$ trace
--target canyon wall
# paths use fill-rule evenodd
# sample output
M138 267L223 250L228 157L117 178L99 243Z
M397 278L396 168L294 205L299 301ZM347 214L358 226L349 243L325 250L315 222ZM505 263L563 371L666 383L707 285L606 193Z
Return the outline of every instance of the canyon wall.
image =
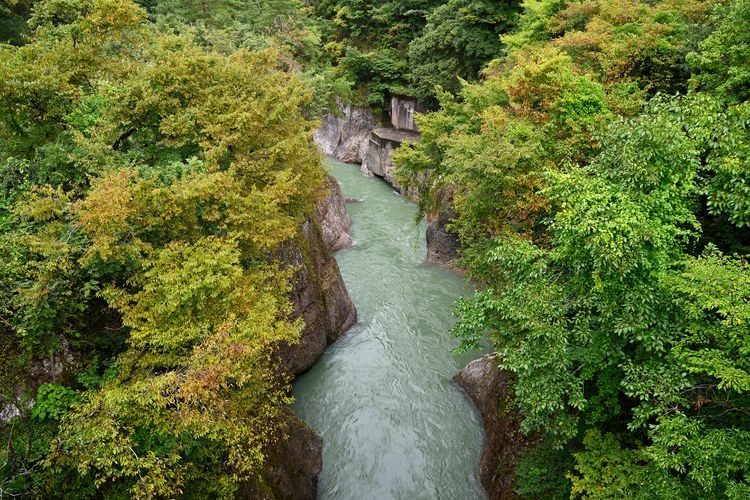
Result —
M465 390L482 415L485 431L485 443L480 463L480 481L487 492L490 500L495 500L516 498L515 487L515 466L523 449L528 446L529 440L520 430L522 417L514 402L512 374L499 369L497 355L486 355L471 362L455 376L454 381Z

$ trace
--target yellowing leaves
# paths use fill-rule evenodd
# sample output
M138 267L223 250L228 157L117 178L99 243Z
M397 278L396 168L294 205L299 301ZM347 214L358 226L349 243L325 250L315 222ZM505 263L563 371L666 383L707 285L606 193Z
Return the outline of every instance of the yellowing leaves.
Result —
M133 210L130 189L130 184L134 174L127 170L120 170L94 183L88 197L77 204L76 211L79 216L79 222L82 228L94 242L88 253L97 255L105 260L113 257L124 237L130 232L129 217Z
M287 381L276 365L275 352L278 342L295 343L303 322L290 322L289 272L274 262L279 246L295 236L321 191L323 169L310 135L315 124L301 114L312 95L295 76L278 69L278 53L241 51L229 56L203 50L188 36L164 36L146 22L145 11L129 0L37 1L34 36L21 48L0 48L0 137L9 144L0 148L1 161L11 160L21 181L48 186L31 188L12 215L20 226L0 239L12 261L0 268L4 286L0 291L14 320L12 334L45 355L58 336L80 342L94 366L79 400L63 419L47 462L48 478L73 478L101 496L175 497L197 486L204 496L232 497L237 483L259 473L265 448L280 437L278 414L289 405Z
M48 185L33 188L29 194L28 198L18 203L15 208L15 211L20 217L40 222L49 221L61 217L67 209L70 202L69 196L59 187L55 189Z

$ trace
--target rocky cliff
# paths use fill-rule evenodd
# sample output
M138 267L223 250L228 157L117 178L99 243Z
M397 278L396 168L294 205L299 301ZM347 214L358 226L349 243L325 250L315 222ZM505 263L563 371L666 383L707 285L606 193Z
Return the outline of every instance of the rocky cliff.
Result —
M292 345L281 345L279 354L288 371L294 375L302 373L311 367L328 345L348 331L357 321L356 310L349 297L332 250L352 241L345 232L351 223L345 211L344 200L337 182L329 176L325 181L330 193L319 204L315 216L305 221L296 240L285 246L281 256L283 262L297 269L293 278L294 287L290 297L294 306L292 319L303 318L305 325L299 342Z
M427 253L426 262L436 264L458 270L454 262L459 257L460 243L458 237L455 233L448 229L447 225L454 219L455 213L452 209L448 208L441 211L437 216L428 221L426 232L426 239Z
M320 222L325 246L334 252L352 245L352 241L347 232L351 226L352 221L346 210L346 201L342 194L341 189L337 181L332 176L326 176L324 184L329 194L317 204L317 217Z
M373 130L369 140L367 152L361 167L361 172L366 175L374 175L382 178L397 190L400 194L413 195L417 193L405 193L404 189L399 184L394 175L395 168L392 161L392 157L393 151L399 147L404 141L418 141L420 136L416 132L404 130L398 130L394 128L379 128Z
M391 100L393 127L376 128L376 120L370 109L353 107L344 103L339 103L340 111L338 115L328 114L323 117L320 127L313 133L314 140L322 154L346 163L358 163L362 165L361 171L364 175L381 177L400 193L415 198L416 193L405 193L393 175L394 167L391 158L393 151L406 140L415 141L419 140L420 136L414 123L414 112L426 112L426 108L412 99L394 95Z
M418 128L415 121L416 114L424 114L428 112L428 108L423 104L411 97L400 95L395 95L391 97L391 124L395 129L408 130L418 132Z
M528 445L529 439L520 432L521 416L514 404L513 383L512 374L499 369L496 355L486 355L468 364L453 380L464 388L482 415L485 429L485 443L480 464L480 478L490 500L516 498L514 469L521 452Z
M292 375L301 374L313 365L328 345L347 332L357 322L357 312L349 296L332 252L351 244L351 239L346 232L351 225L351 220L346 212L345 203L338 183L328 175L324 182L328 195L321 199L314 214L303 224L298 238L283 248L280 257L283 262L296 268L291 295L294 311L292 319L303 318L305 324L299 343L281 345L278 353L285 369ZM290 411L285 411L280 417L280 427L284 429L285 437L265 451L267 458L261 479L244 482L238 493L238 498L285 500L315 500L317 493L317 478L322 469L322 439L308 426Z
M266 457L261 478L242 483L236 497L244 499L261 500L316 500L318 476L322 469L322 438L289 410L279 416L279 427L284 429L287 438L281 440L266 451Z
M320 127L316 130L313 136L315 142L322 154L332 157L345 163L362 163L366 155L371 130L376 126L375 117L369 109L353 107L340 102L340 115L328 114L322 118Z

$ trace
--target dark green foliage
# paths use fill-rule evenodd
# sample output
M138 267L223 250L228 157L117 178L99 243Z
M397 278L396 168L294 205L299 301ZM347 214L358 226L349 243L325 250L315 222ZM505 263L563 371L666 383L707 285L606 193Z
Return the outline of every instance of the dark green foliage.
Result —
M76 400L77 395L76 391L58 384L43 384L37 391L35 404L31 411L31 416L39 421L52 420L59 421Z
M561 500L570 498L571 483L565 473L572 468L572 458L567 450L553 447L550 442L542 442L533 447L525 449L516 467L515 472L519 486L517 492L523 498L540 498Z
M459 79L475 80L485 64L503 54L503 46L499 37L513 26L519 8L518 1L489 2L478 0L454 0L435 2L420 0L373 2L366 0L325 0L315 5L315 12L324 19L322 32L325 49L335 65L355 82L365 102L384 112L388 106L386 98L393 93L412 95L434 105L437 85L452 91L457 90Z
M423 32L409 44L409 77L411 86L417 97L426 100L432 99L437 86L452 92L458 91L459 79L475 80L487 62L502 55L503 51L500 35L507 32L513 24L518 5L517 1L502 2L473 0L450 0L430 12Z
M28 33L27 20L30 14L31 0L2 0L0 3L0 43L5 43L15 45L21 45Z
M750 272L747 267L748 167L747 2L656 2L583 0L578 2L526 1L517 32L502 38L510 50L506 57L489 65L482 83L462 86L458 98L441 95L440 110L421 119L422 142L396 152L403 182L419 187L424 212L448 200L459 215L453 225L462 240L465 266L484 289L457 304L457 333L467 346L477 345L488 333L505 368L517 374L516 401L524 416L523 429L540 437L516 469L520 494L544 498L557 494L588 498L744 498L750 490L750 354L747 313ZM691 90L685 97L663 94Z
M716 29L701 43L699 52L691 54L689 61L698 70L691 81L692 87L716 93L734 104L745 102L750 98L750 3L746 0L738 0L717 6L711 20Z

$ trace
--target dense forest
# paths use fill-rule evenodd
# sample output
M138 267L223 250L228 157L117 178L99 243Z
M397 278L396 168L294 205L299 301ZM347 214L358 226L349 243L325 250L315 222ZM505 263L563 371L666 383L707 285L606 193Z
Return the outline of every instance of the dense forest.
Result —
M231 496L241 479L257 475L266 448L282 436L275 419L288 402L285 378L279 376L271 354L275 344L297 338L301 324L289 321L288 270L281 270L271 256L281 243L295 236L301 218L312 209L321 189L323 170L310 136L314 123L305 116L313 97L309 87L285 68L281 51L238 48L209 51L198 29L167 29L148 21L146 10L127 0L35 1L22 33L13 36L23 44L0 48L0 153L2 165L0 262L3 401L11 401L16 418L3 425L2 494L128 497L174 497L186 491L197 497ZM78 368L73 378L19 392L17 388L40 377L54 355L70 358Z
M311 138L318 117L346 102L386 114L389 95L413 95L432 110L418 119L422 141L402 146L394 155L400 182L418 195L421 215L453 214L450 229L460 237L462 266L479 291L456 304L457 334L466 350L490 340L503 369L514 376L515 405L530 443L518 464L506 464L519 496L535 498L747 498L750 494L750 59L750 0L318 0L3 0L0 4L0 432L0 496L133 497L232 497L246 479L261 480L264 458L285 432L279 416L290 404L288 377L277 367L276 345L298 339L303 324L290 320L290 271L278 262L278 248L294 237L322 194L324 169ZM61 358L76 366L73 374L51 383L45 379Z
M456 307L461 321L455 332L471 347L487 333L500 357L502 367L516 375L515 399L533 443L517 467L518 493L534 497L745 498L750 494L750 275L747 260L750 236L750 1L557 1L526 1L516 29L501 38L507 53L486 65L481 81L463 84L457 93L439 92L440 110L421 118L422 142L395 152L404 181L419 187L424 212L452 206L457 215L452 225L462 241L465 265L482 290Z

